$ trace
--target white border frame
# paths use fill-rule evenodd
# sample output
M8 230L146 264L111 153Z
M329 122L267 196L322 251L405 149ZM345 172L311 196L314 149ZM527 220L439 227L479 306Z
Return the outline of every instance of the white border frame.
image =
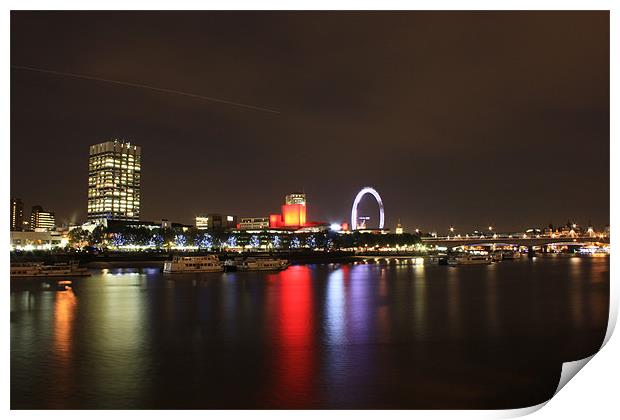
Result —
M506 1L440 1L430 2L385 0L381 2L357 1L327 1L323 0L288 2L275 0L251 1L206 2L182 0L167 2L159 0L147 1L121 1L117 0L85 2L73 0L59 0L52 2L39 0L21 1L9 0L1 19L0 29L4 27L1 46L4 64L1 68L6 93L10 91L10 19L9 10L64 10L68 9L87 10L197 10L202 9L225 10L263 9L308 10L484 10L610 10L610 116L610 161L617 161L618 156L615 111L619 88L613 76L620 74L618 64L618 6L612 1ZM611 262L610 305L610 319L604 349L596 355L575 381L571 381L564 389L548 402L548 407L536 413L537 418L582 418L586 416L597 418L609 418L618 413L617 383L620 349L617 338L610 340L617 319L618 307L618 291L617 270ZM546 404L524 409L497 411L348 411L297 411L294 416L310 419L318 415L336 418L351 414L363 418L374 418L379 415L407 419L413 416L427 418L498 418L518 416L534 412ZM150 411L148 415L163 419L171 415L203 418L205 414L222 418L235 418L248 415L260 419L288 419L292 413L287 411L270 411L263 411L186 411ZM2 334L4 341L2 348L2 392L5 409L9 411L10 403L9 342L9 324L10 293L5 289ZM4 135L2 160L5 179L10 180L10 94L5 94L2 102L4 122ZM86 414L79 411L10 411L11 416L22 418L32 418L44 415L53 418L80 418ZM618 211L618 195L610 192L610 224L616 225ZM618 185L618 168L610 164L610 185ZM87 416L102 419L112 414L106 411L88 411ZM4 252L1 269L7 274L9 270L8 253ZM2 187L5 198L10 195L10 185L3 182ZM120 411L113 415L134 416L134 411ZM8 209L4 208L4 221L8 220ZM4 229L6 236L9 229Z

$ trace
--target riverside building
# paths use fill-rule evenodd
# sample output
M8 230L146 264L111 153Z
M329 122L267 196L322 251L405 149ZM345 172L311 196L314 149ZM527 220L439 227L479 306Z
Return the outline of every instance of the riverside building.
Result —
M259 230L268 229L270 226L268 217L242 217L239 221L237 228L240 230Z
M140 212L141 158L141 147L124 141L114 140L90 146L89 163L88 208L88 221L103 223L108 220L116 220L135 221L139 220Z
M52 212L46 211L40 206L33 206L31 212L30 225L30 229L35 232L43 232L52 231L56 229L55 218L55 214Z
M224 230L235 229L237 226L237 216L231 215L227 215L216 213L211 213L209 214L195 217L195 227L200 230Z
M10 231L19 231L23 230L23 203L21 199L11 197L10 208Z
M297 230L300 229L311 232L325 230L330 226L327 223L307 221L307 202L305 193L295 192L285 196L285 202L281 207L281 214L271 214L269 218L269 228L280 228Z

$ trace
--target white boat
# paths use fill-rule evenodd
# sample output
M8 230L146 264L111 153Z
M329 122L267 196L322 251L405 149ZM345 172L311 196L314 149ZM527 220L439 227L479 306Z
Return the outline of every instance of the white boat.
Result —
M207 256L192 256L188 257L182 256L177 256L173 257L172 261L166 261L164 265L163 273L186 273L209 272L222 272L224 269L218 258L214 255L209 255Z
M462 255L460 256L452 257L448 260L449 265L465 265L486 264L491 264L493 261L492 257L488 255Z
M48 265L38 262L34 262L32 263L11 263L10 273L11 277L47 277L70 276L91 276L86 267L80 267L78 262L59 263Z
M273 258L246 258L244 259L239 259L235 260L234 265L237 271L276 271L285 269L289 266L289 262L285 259Z
M521 253L518 251L503 251L502 254L502 258L503 260L514 259L518 259L521 257Z

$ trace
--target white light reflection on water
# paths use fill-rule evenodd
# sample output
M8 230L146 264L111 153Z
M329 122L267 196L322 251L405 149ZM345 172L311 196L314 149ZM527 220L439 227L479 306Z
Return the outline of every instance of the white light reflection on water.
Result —
M487 266L487 270L485 283L486 287L487 318L487 327L489 335L496 337L501 333L501 325L498 307L498 298L497 277L498 263L494 263Z
M326 321L327 341L331 344L342 344L345 340L345 306L346 304L344 290L344 267L331 272L328 277L327 286L326 301L327 317Z
M88 339L80 341L86 346L82 357L90 361L86 368L89 378L89 387L79 390L88 398L94 398L95 394L100 401L113 400L121 407L134 405L137 398L143 398L147 388L148 377L145 373L148 368L149 358L147 330L149 326L145 314L145 296L139 287L146 276L135 269L113 269L107 273L92 277L87 281L103 283L98 287L105 287L105 293L99 293L82 296L78 293L81 310L80 316L89 326L88 334Z
M416 265L414 269L414 298L413 319L414 335L419 339L424 339L427 335L428 330L427 325L426 310L427 312L426 277L425 279L426 272L425 267Z
M448 296L447 303L449 330L453 339L459 339L462 334L462 326L460 313L461 309L460 280L457 269L450 267L447 272L447 294Z

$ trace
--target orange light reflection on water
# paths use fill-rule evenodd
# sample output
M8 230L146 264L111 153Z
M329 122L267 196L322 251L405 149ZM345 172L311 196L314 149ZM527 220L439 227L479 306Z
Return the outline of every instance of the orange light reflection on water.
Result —
M56 359L63 364L67 364L71 358L72 342L72 328L77 302L73 291L71 289L61 292L57 292L54 307L54 348Z
M64 401L58 395L64 396L70 393L71 383L73 377L72 368L73 336L73 326L77 305L77 301L73 291L70 289L68 290L56 293L54 307L54 321L53 360L56 368L54 378L54 392L50 393L50 396L55 395L50 401L53 406L57 406L59 402Z

